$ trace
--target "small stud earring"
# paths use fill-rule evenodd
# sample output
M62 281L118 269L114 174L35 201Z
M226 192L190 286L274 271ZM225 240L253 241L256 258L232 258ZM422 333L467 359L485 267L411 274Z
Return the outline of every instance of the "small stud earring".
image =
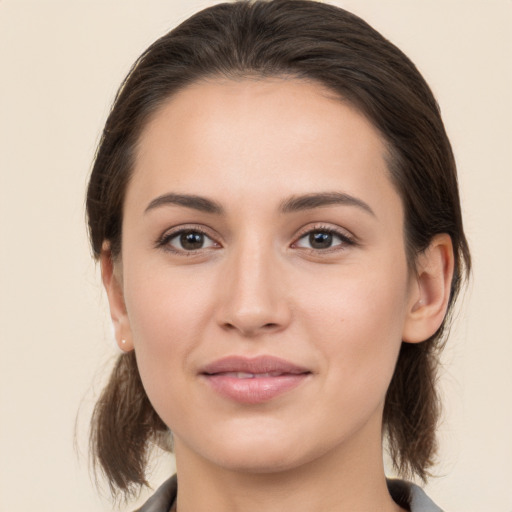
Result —
M124 346L126 344L126 340L124 339L122 339L121 342Z

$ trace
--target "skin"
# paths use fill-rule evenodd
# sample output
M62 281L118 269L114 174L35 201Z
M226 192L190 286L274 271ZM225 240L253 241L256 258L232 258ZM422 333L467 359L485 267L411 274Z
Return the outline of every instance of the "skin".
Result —
M106 244L101 264L117 338L123 350L135 350L143 383L154 408L173 432L180 487L178 511L280 511L400 510L387 493L382 459L381 432L384 400L402 341L421 342L435 332L444 317L454 263L449 236L439 234L416 263L416 273L408 270L403 235L403 210L400 198L389 178L384 141L372 124L355 109L316 84L295 80L264 79L239 81L215 80L193 84L173 97L154 115L141 136L133 175L125 198L121 258L113 264ZM228 355L272 355L309 369L310 373L298 387L261 404L242 404L218 394L199 375L203 366ZM283 212L282 204L295 197L325 193L345 194L357 200ZM209 212L156 199L170 193L199 196L216 202L223 212ZM192 251L180 244L179 229L199 231L199 248ZM331 247L312 245L310 234L331 237Z

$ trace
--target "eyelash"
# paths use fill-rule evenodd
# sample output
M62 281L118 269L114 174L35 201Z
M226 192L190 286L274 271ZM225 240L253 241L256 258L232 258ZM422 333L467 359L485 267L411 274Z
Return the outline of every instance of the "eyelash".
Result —
M300 248L315 254L324 254L326 255L335 252L341 251L347 248L347 246L353 246L357 245L356 240L353 236L349 235L344 231L339 230L329 226L321 225L315 225L315 226L308 228L300 235L292 245L292 247L296 246L299 241L315 233L321 233L337 237L340 241L340 243L324 249L306 248L307 247Z
M344 250L348 246L353 246L357 245L356 239L345 232L325 225L315 225L302 232L290 246L316 254L327 254ZM200 234L218 246L215 249L221 246L208 233L207 231L198 226L192 226L188 227L184 227L174 231L164 233L155 243L155 248L160 248L177 255L189 257L194 256L205 250L213 247L202 248L195 250L176 249L169 243L173 240L186 233ZM340 240L340 243L324 249L319 249L304 247L297 247L298 242L314 233L322 233L336 237Z
M177 249L170 245L171 241L186 233L190 233L199 234L219 245L207 232L207 231L198 226L191 226L189 227L184 227L174 231L164 233L156 242L155 246L177 255L190 257L197 255L201 251L205 248L194 250Z

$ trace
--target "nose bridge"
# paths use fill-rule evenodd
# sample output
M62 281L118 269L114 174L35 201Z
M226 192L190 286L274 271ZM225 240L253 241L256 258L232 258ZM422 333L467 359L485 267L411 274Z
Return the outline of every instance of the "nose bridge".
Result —
M245 335L255 335L262 332L283 328L289 321L289 311L284 291L283 281L284 277L280 271L279 258L271 240L265 240L255 232L250 232L231 247L226 263L226 267L221 285L224 289L223 300L219 310L219 320L223 327L237 330Z

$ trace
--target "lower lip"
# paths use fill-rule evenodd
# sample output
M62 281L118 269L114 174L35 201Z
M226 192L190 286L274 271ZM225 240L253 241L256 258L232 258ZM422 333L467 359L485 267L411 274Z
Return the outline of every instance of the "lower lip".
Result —
M251 404L256 404L266 402L282 394L292 390L298 386L307 378L308 374L289 374L273 377L238 378L221 374L205 375L203 376L216 392L227 398L240 403Z

